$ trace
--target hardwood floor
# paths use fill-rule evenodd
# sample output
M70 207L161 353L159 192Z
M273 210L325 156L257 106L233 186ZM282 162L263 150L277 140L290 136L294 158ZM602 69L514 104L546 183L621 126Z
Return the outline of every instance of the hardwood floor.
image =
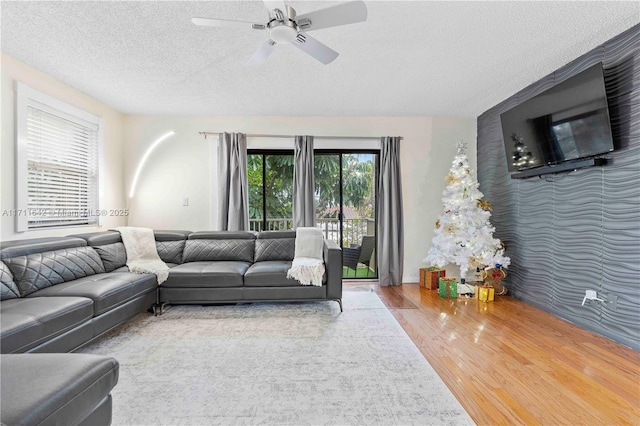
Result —
M420 350L478 425L522 424L531 425L640 425L640 353L573 325L536 308L508 296L496 297L496 302L484 303L471 299L446 299L438 297L436 291L422 288L417 284L406 284L396 287L381 287L376 284L353 281L345 284L345 291L352 285L367 285L374 289Z

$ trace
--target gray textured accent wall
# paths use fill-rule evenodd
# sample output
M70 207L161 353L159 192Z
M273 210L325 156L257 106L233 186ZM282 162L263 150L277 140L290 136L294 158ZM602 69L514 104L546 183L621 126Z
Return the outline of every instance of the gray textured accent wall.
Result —
M477 158L480 189L493 205L492 222L496 229L496 236L505 242L511 263L506 283L513 296L580 326L640 351L640 25L637 25L521 91L478 117L478 139ZM605 156L608 160L607 166L583 169L568 173L523 179L511 179L507 169L499 114L598 62L603 62L615 147L615 151ZM617 304L593 302L590 306L581 306L586 289L593 289L611 301L617 297Z

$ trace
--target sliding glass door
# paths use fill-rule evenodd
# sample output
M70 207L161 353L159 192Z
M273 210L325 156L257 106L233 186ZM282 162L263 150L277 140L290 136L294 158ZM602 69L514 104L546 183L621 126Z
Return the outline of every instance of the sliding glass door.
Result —
M316 215L317 226L323 230L326 238L336 241L343 249L343 278L377 278L375 259L376 187L378 168L378 151L334 151L315 151Z
M343 278L377 278L375 258L376 226L376 185L378 173L378 151L364 150L315 150L314 155L316 226L322 230L326 238L335 241L343 250ZM249 215L250 230L256 231L271 230L287 230L293 228L293 171L294 157L292 151L255 151L248 151Z

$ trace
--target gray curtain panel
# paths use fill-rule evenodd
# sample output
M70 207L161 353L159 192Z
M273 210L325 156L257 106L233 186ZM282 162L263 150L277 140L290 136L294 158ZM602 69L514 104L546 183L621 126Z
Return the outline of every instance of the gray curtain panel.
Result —
M293 226L295 230L298 227L315 227L315 222L314 196L315 192L314 167L313 136L295 136L294 157L293 207Z
M380 169L378 186L377 227L377 251L379 282L381 286L401 285L403 272L403 221L399 147L400 137L383 137L381 140Z
M218 152L218 230L248 230L248 188L247 165L247 150L246 135L242 133L220 133L219 139Z

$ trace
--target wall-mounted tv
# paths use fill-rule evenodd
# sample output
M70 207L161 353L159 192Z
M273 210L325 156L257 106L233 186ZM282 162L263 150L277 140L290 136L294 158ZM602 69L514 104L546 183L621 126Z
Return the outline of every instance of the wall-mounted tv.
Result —
M530 99L524 101L515 107L500 115L509 172L537 169L526 173L522 173L519 177L555 172L561 169L572 169L571 164L579 160L590 158L614 150L602 64L598 63ZM568 167L544 167L564 164L569 162ZM582 166L598 164L583 162Z

